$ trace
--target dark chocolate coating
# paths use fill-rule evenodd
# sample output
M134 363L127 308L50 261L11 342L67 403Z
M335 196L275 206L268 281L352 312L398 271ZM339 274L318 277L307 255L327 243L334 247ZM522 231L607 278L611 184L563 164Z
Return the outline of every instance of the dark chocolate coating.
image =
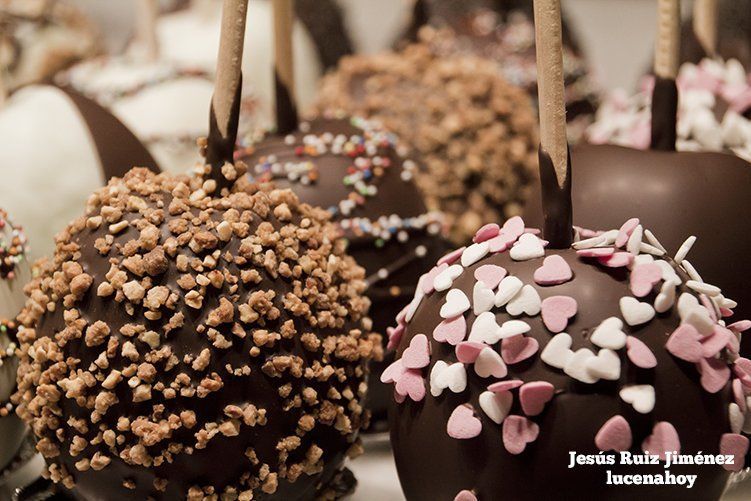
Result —
M566 178L563 186L560 186L552 159L548 153L540 146L538 155L539 159L540 177L544 218L543 233L549 242L549 248L558 249L564 249L570 247L573 240L573 219L571 197L572 178L570 152L567 157Z
M298 18L304 25L314 42L317 50L322 67L326 70L334 68L342 57L354 53L353 45L348 33L342 9L335 0L295 0L295 12Z
M371 276L407 256L414 256L415 249L421 245L427 247L426 257L411 259L387 278L369 287L367 294L371 301L370 316L373 321L373 331L383 334L391 326L396 315L413 297L417 281L421 275L429 270L438 259L454 247L440 236L432 235L425 231L412 231L407 242L399 242L395 237L382 246L377 246L374 238L370 235L357 237L349 232L343 236L349 240L348 252L366 271L366 275ZM379 153L391 159L392 165L385 174L374 182L378 188L378 195L366 198L364 204L356 207L348 217L365 217L374 220L381 216L396 214L403 218L415 217L427 212L420 192L413 182L405 182L400 179L399 172L402 159L391 149L380 148ZM307 185L291 182L284 177L274 178L274 184L281 188L292 188L303 202L328 209L346 198L351 189L343 184L342 180L352 162L349 157L328 153L311 159L319 168L319 177L317 182ZM368 402L375 422L385 417L386 409L392 391L380 383L380 374L389 361L381 363L375 362L371 364L371 384L369 388ZM253 154L241 159L248 164L250 172L259 157L274 154L280 162L300 160L291 146L285 144L283 136L271 136L256 146ZM310 123L310 130L306 133L318 135L326 132L349 135L362 133L347 120L329 119L316 119ZM339 213L334 216L334 221L339 221L344 217ZM295 135L299 138L302 134L298 131Z
M76 107L88 128L98 153L104 176L105 182L114 177L121 177L134 166L145 167L155 172L160 172L160 168L148 150L143 144L124 124L108 111L92 100L84 96L69 86L61 86L60 88L70 99Z
M652 100L651 110L652 114L651 145L652 150L669 151L676 151L677 129L678 99L678 89L675 80L656 77Z
M187 410L195 412L199 424L224 421L225 406L250 404L266 409L267 424L260 426L242 426L237 436L216 435L204 448L196 448L193 454L174 453L171 461L149 467L126 463L104 444L87 446L81 455L73 456L67 448L74 432L65 422L72 417L90 423L91 411L71 398L60 398L59 432L63 443L55 460L73 474L76 484L72 494L78 499L89 501L132 500L184 500L191 486L214 486L219 494L227 486L239 487L244 474L256 475L258 468L244 454L253 447L259 460L276 471L281 460L277 444L283 437L295 436L299 418L311 410L307 405L288 407L279 387L291 384L291 399L306 387L316 390L320 403L334 387L340 393L364 381L364 359L346 361L334 354L325 356L305 349L299 338L305 331L320 336L348 336L360 324L354 303L339 327L321 325L315 328L302 316L294 316L281 306L282 297L295 295L293 280L261 271L258 284L240 282L236 293L229 292L227 283L222 288L207 287L201 309L191 308L181 299L175 309L184 315L184 325L161 337L161 346L168 346L180 363L170 371L165 369L163 360L155 363L158 373L154 382L170 383L181 371L191 377L191 385L212 372L222 375L223 387L198 400L178 395L170 400L157 390L151 399L134 404L132 392L124 381L112 390L120 400L106 411L101 422L114 429L119 417L149 416L156 405L165 405L165 416ZM124 304L97 294L98 285L106 280L111 258L122 257L116 249L139 236L139 230L131 226L115 236L113 250L104 257L94 247L94 241L108 233L107 224L97 229L84 228L69 239L82 247L79 262L94 282L76 306L89 325L98 320L104 321L121 344L126 340L119 332L127 324L136 323L162 333L169 316L151 322L144 317L145 307L135 306L135 314L129 314ZM254 499L312 499L333 482L337 485L344 457L361 424L354 413L351 418L352 432L344 433L317 419L313 430L302 435L300 448L289 452L289 463L300 461L313 443L322 448L321 471L303 474L293 482L279 475L277 491L269 495L256 488ZM233 345L217 350L199 326L206 326L208 316L223 297L240 306L254 292L271 290L277 294L273 303L282 311L277 318L266 318L247 326L247 335L240 339L231 333L233 322L225 322L215 327ZM326 380L293 377L288 371L270 377L262 367L279 355L299 356L306 368L321 362L337 368L341 376ZM247 355L255 345L253 332L262 327L270 332L279 332L286 321L293 321L296 336L280 340L272 347L262 347L258 358ZM285 224L299 226L304 213L313 220L310 232L320 231L318 216L293 208L291 219L285 223L276 218L272 211L263 217L255 213L250 222L251 236L264 221L277 230ZM88 348L81 337L61 347L68 359L80 359L82 368L90 367L102 348ZM43 315L35 326L38 337L51 336L66 328L61 303L56 310ZM171 259L162 271L152 276L155 285L163 285L183 296L185 292L177 283L182 274ZM74 463L97 451L111 455L111 463L101 470L78 471ZM174 200L171 191L175 181L166 188L153 188L155 193L148 198L148 207L167 206ZM169 442L193 445L199 428L180 427L171 434ZM196 370L184 356L196 357L205 348L212 352L206 370ZM240 255L241 238L233 236L228 242L219 244L222 254ZM118 353L110 360L110 368L122 370L133 362ZM217 268L239 277L240 265L223 259ZM174 236L169 227L172 215L159 225L161 243ZM217 222L234 204L227 199L210 217ZM192 251L187 246L178 248L180 254L201 259L212 252ZM144 172L133 170L123 182L135 183L138 178L152 181ZM300 254L323 240L323 233L319 238L301 243ZM250 373L240 375L227 372L228 368L250 367ZM155 490L154 479L167 479L166 491ZM98 427L90 424L89 433L82 433L89 441L97 435ZM51 431L39 428L34 430L48 441ZM131 338L140 350L147 351L149 346ZM340 287L341 277L332 278L331 288ZM124 219L132 220L140 216L129 211ZM131 490L122 485L126 479L135 486ZM345 258L343 266L351 266L349 258ZM58 246L58 260L64 254Z
M751 262L747 257L751 249L751 237L745 217L751 210L751 199L747 190L751 185L751 165L736 156L719 153L641 151L624 147L579 145L571 150L574 173L572 196L576 224L584 228L603 229L617 227L629 217L638 216L645 228L650 228L672 256L691 234L698 238L687 258L706 281L721 288L724 295L738 302L734 318L743 319L751 318L751 297L747 279L751 274ZM538 192L533 190L535 194L526 207L525 221L529 226L541 227L543 220ZM741 353L750 353L751 337L745 337Z
M393 402L390 411L391 438L402 488L408 500L451 500L461 489L473 490L479 500L625 500L720 499L729 474L719 466L671 466L672 474L699 474L695 486L688 492L685 487L637 486L605 486L605 470L610 469L615 473L663 473L665 464L635 467L603 466L579 466L568 470L569 451L597 455L594 437L601 426L614 415L620 414L630 423L633 434L632 452L637 454L656 421L668 421L675 426L681 441L681 452L717 454L720 436L728 431L727 406L731 400L729 385L715 395L705 392L699 384L699 375L693 365L674 358L665 348L666 337L680 324L675 308L642 326L633 327L624 324L624 332L635 336L649 346L657 358L657 368L647 370L639 369L629 362L623 349L618 352L622 362L621 382L654 385L656 393L656 406L652 413L643 416L618 397L618 382L603 381L590 385L579 382L541 361L540 352L524 362L508 366L509 379L517 378L527 382L541 380L553 383L557 393L539 416L529 418L540 425L539 437L517 456L509 454L502 444L501 429L480 410L478 397L494 379L482 379L467 365L467 389L459 394L446 390L437 399L428 392L423 400L416 403L410 399L401 404ZM562 256L573 270L573 280L558 286L535 286L542 299L556 295L570 296L578 301L578 313L569 323L565 331L573 337L572 350L592 346L587 337L601 321L611 316L620 316L619 298L631 295L624 269L607 269L579 259L573 249L545 252ZM398 350L398 357L417 333L427 333L431 346L431 365L422 370L425 376L437 360L456 362L454 347L434 340L430 334L440 321L439 313L447 292L436 292L423 299L412 321L408 324ZM467 268L453 286L472 296L475 269L486 264L500 265L527 284L534 284L533 273L542 263L542 258L514 263L506 252L488 257ZM470 401L483 425L481 434L474 439L460 440L449 437L446 430L447 420L455 407ZM527 336L537 339L542 350L552 336L539 316L519 318L532 326ZM498 324L511 318L503 309L495 309ZM522 415L517 391L510 414ZM475 317L471 311L466 314L469 326Z

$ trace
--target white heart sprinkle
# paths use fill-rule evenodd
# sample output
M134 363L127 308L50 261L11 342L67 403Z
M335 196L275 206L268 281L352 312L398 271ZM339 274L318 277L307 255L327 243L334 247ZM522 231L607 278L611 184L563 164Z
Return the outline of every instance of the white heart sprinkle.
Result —
M729 406L728 413L729 421L731 432L737 434L741 433L744 424L745 418L744 414L740 408L736 403L730 403Z
M637 225L630 236L627 243L626 248L628 252L637 256L639 255L643 234L643 229L642 225Z
M631 404L636 411L642 414L648 414L654 409L655 401L655 391L653 386L649 385L634 385L622 388L619 393L621 399L627 403Z
M521 235L518 241L510 250L510 257L516 261L524 261L541 257L543 257L545 253L542 241L536 236L530 233L526 233Z
M534 316L540 313L541 307L541 300L539 295L535 288L530 285L524 285L520 291L507 303L506 308L507 313L512 316L518 316L523 313L529 316Z
M542 351L540 357L542 361L551 366L559 369L563 369L574 354L571 349L572 339L570 335L566 333L560 333L551 338L550 340Z
M566 374L575 379L584 383L592 384L598 381L598 378L593 376L590 372L587 367L590 360L595 358L595 354L590 350L586 348L582 348L573 353L563 369Z
M683 319L683 323L691 324L702 336L707 336L713 333L715 322L711 317L709 312L703 305L698 305L689 310Z
M497 424L501 424L508 415L513 403L513 395L510 391L497 392L485 391L479 395L479 406L490 419Z
M448 366L446 362L442 360L438 360L434 365L431 370L429 379L430 385L430 391L432 396L437 397L441 395L443 391L447 386L443 386L443 385L439 378L441 374L445 371Z
M738 305L739 304L735 301L731 299L725 297L721 294L716 298L719 302L719 306L731 309L735 309Z
M633 268L639 265L644 264L650 264L655 261L654 257L648 254L638 254L633 260L630 265L630 268Z
M640 325L650 321L655 317L655 311L651 304L638 301L635 298L626 296L621 298L619 304L622 316L628 325L633 326Z
M617 239L619 232L620 231L616 229L613 229L606 231L599 236L604 239L604 244L606 245L610 245L614 244L616 239Z
M684 321L689 312L700 305L699 301L697 297L689 293L684 292L679 296L677 306L678 312L680 317L682 321Z
M443 361L437 361L431 372L430 376L431 394L436 397L441 395L444 389L448 389L456 394L462 392L466 389L467 381L467 376L464 364L458 362L450 365Z
M607 348L613 350L618 350L625 347L627 335L622 331L623 327L623 323L621 319L617 317L611 317L601 322L599 326L594 331L591 337L591 342L596 345L602 348Z
M434 280L434 287L436 291L442 291L450 289L453 285L453 281L461 275L463 271L463 266L456 264L450 266L437 275Z
M508 338L523 334L529 332L531 329L530 325L523 321L519 320L510 320L503 323L500 328L499 336L499 340Z
M709 284L703 282L699 282L694 280L689 280L686 282L686 286L691 289L700 294L704 294L710 297L718 296L721 292L721 289L719 287Z
M468 267L475 263L487 255L489 251L489 245L488 241L477 243L475 243L466 248L463 252L461 258L461 263L463 267Z
M470 302L465 293L459 289L452 289L447 293L445 304L441 307L440 316L445 319L455 318L467 311L470 307Z
M494 377L499 379L505 377L508 373L506 365L497 351L490 347L485 347L480 353L475 361L474 366L475 373L482 378Z
M468 340L474 342L479 342L491 345L497 343L501 338L501 328L497 323L495 314L491 312L484 312L477 316L472 325Z
M680 247L675 256L674 260L677 264L681 264L696 241L696 236L689 236Z
M520 279L514 276L506 276L500 283L495 298L495 307L502 307L521 290L524 284Z
M595 357L587 359L586 368L589 374L594 378L609 380L614 381L620 379L621 369L621 363L620 359L616 353L609 349L601 349Z
M661 289L655 299L654 306L655 310L659 313L667 312L675 304L677 282L675 282L671 279L666 281L662 284Z
M680 279L674 268L668 262L664 260L656 260L655 263L661 268L662 274L662 279L665 281L673 281L677 284L681 283Z
M495 295L493 291L486 286L484 282L480 281L475 283L473 291L473 311L475 315L490 311L494 304Z

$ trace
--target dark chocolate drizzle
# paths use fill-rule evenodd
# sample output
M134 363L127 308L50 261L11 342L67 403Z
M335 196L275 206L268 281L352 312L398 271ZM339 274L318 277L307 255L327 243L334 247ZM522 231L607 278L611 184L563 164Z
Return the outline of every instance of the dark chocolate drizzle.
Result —
M651 149L662 151L675 151L676 147L677 131L678 91L676 83L674 79L667 79L660 77L656 77L653 92L651 110L652 116Z
M68 86L59 86L60 90L68 96L75 106L88 128L98 153L105 181L113 177L121 177L134 166L145 167L152 171L157 173L161 171L156 161L144 145L124 124L108 111L95 102Z
M299 125L299 121L297 109L291 90L287 86L281 79L276 68L274 72L275 96L275 104L277 131L280 134L288 134L295 131Z
M315 47L324 70L330 70L337 66L341 58L354 53L353 45L345 25L344 15L340 6L334 0L295 0L295 15L303 24L315 43Z
M403 36L403 41L412 43L418 41L418 33L421 28L429 23L430 19L430 9L427 0L416 0L413 7L412 14L412 18L411 22Z
M234 151L236 144L238 131L240 110L242 95L242 75L241 73L236 92L231 105L229 122L226 136L223 136L220 132L213 104L213 98L210 110L209 131L207 140L206 161L212 168L211 176L217 183L218 190L229 187L232 183L221 174L221 168L226 163L234 164Z
M571 196L571 178L572 174L570 150L567 157L566 179L562 188L559 184L555 169L550 155L540 145L538 154L541 184L542 205L544 221L543 234L545 239L549 241L549 248L556 249L562 249L569 248L573 241L573 216Z

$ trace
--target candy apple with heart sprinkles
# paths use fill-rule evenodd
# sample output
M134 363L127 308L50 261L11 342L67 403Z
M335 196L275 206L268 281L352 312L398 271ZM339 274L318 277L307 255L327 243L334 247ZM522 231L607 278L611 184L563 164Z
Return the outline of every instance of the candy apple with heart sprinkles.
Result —
M540 171L546 217L543 239L517 218L480 228L471 245L443 257L432 271L421 278L415 300L399 315L390 341L398 346L396 361L383 373L383 381L394 385L394 399L390 412L391 436L400 481L407 499L514 500L558 499L565 490L567 498L622 500L643 496L651 500L675 499L686 493L687 477L693 475L692 498L719 500L732 474L742 469L750 441L743 435L751 390L751 361L739 356L740 336L751 322L727 320L732 313L718 286L703 282L686 259L694 239L670 252L634 217L617 228L583 239L574 235L571 206L571 167L566 150L562 84L555 75L560 63L560 0L536 0L541 108ZM669 454L732 456L732 464L665 464ZM613 465L597 464L569 466L572 452L615 460ZM607 485L608 475L638 475L650 485ZM636 458L648 452L659 464L641 464ZM619 463L627 455L636 464Z
M669 249L677 248L690 234L698 237L689 259L705 280L722 286L723 293L737 301L736 314L742 317L751 317L751 297L747 279L751 272L751 261L745 258L751 249L751 236L744 218L738 215L751 211L751 200L748 189L751 184L751 165L744 159L731 154L707 151L680 151L681 122L688 118L679 112L676 79L678 72L678 43L673 43L671 48L661 51L669 56L669 64L655 67L656 77L651 106L651 145L647 151L613 145L575 145L571 150L576 179L572 190L573 208L578 226L600 230L617 226L637 212L643 225L650 228ZM529 225L541 225L543 220L538 193L533 192L523 214ZM679 38L677 14L664 25L676 27L664 39ZM745 337L740 353L751 354L751 337ZM693 98L683 91L680 95L682 109ZM723 249L720 258L716 249ZM656 63L665 58L655 57Z

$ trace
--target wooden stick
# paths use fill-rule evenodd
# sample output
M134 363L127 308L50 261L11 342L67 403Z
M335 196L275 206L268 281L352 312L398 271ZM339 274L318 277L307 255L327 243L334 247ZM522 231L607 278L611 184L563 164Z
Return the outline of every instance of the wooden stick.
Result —
M536 30L536 44L540 125L540 141L542 149L549 154L552 159L559 185L563 187L567 179L568 149L566 130L566 116L564 92L564 79L562 53L562 26L560 0L534 0L534 14Z
M294 61L293 46L293 29L294 19L293 0L272 0L274 28L274 56L275 100L277 132L281 134L287 134L297 129L298 121L295 94Z
M248 0L224 0L223 6L221 31L214 93L212 99L211 117L206 157L210 165L220 168L226 163L232 163L238 127L242 76L241 72ZM212 175L216 178L218 169L214 169Z
M718 36L718 0L695 0L693 12L693 29L697 38L707 55L712 56L716 55Z
M654 72L657 77L668 79L675 79L677 76L679 63L680 41L680 0L658 0L658 25L654 65Z
M158 41L156 31L159 9L158 0L137 0L136 7L136 17L135 40L142 50L146 60L151 62L156 61L159 55Z

